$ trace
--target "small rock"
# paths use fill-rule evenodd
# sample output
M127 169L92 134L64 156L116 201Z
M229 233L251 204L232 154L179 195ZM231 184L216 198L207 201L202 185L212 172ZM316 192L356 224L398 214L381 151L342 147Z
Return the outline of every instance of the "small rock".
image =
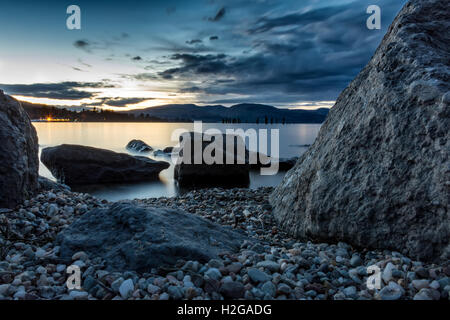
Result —
M349 286L351 287L346 287L343 291L343 292L346 296L350 298L354 298L356 296L357 292L357 290L355 286Z
M183 298L184 295L183 294L180 288L176 286L169 286L169 288L167 290L168 293L171 298L175 300L179 300Z
M433 300L431 290L426 288L422 288L414 297L413 300Z
M73 290L71 291L70 291L69 295L72 299L77 300L86 300L88 297L88 292L82 291Z
M76 252L72 257L72 261L80 260L84 262L88 260L88 257L86 253L82 251L78 252Z
M428 288L429 286L429 281L424 279L422 280L414 280L412 281L412 285L415 289L419 291L424 288Z
M264 272L258 269L254 268L249 268L247 272L248 275L251 280L256 283L263 282L263 283L268 281L271 279L269 275L268 275Z
M388 285L381 289L378 295L381 300L397 300L401 298L405 292L403 288L394 282L392 280Z
M261 289L263 292L271 297L274 297L276 293L276 287L271 281L267 281L262 285Z
M132 279L126 279L128 280L123 281L119 288L119 292L122 298L124 299L128 299L132 294L134 290L134 285Z
M227 267L228 271L234 273L234 274L238 274L241 270L243 266L241 263L237 262L233 263L228 266Z
M350 261L350 265L353 267L356 267L361 265L362 264L362 260L361 260L360 256L355 254L356 255L353 255Z
M245 293L245 289L243 284L239 282L233 281L229 282L227 282L223 283L220 289L220 293L226 298L233 299L239 299L243 297Z
M160 292L161 290L161 288L155 285L151 284L149 284L147 288L147 290L151 295L156 294Z
M258 268L261 267L265 268L272 272L278 272L280 269L280 265L277 263L273 261L269 261L268 260L264 261L257 263L257 266Z
M216 268L210 268L206 273L205 271L205 276L209 277L210 279L219 280L222 276L221 272Z
M390 262L389 262L384 269L382 273L382 278L384 282L384 283L388 284L392 279L392 272L395 268L395 265Z

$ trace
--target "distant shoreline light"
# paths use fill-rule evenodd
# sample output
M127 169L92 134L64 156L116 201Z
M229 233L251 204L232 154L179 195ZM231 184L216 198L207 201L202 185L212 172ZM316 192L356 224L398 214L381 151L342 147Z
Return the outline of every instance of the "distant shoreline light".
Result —
M69 119L61 119L57 118L47 117L46 118L34 119L31 120L31 122L73 122L73 120Z

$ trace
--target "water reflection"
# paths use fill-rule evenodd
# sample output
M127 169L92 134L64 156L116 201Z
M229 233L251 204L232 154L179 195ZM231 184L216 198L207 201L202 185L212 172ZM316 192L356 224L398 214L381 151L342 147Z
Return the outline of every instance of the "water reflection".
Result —
M50 146L54 146L62 144L76 144L106 149L136 155L138 154L129 152L125 147L130 140L135 139L143 140L155 150L177 145L178 137L171 141L172 131L181 128L188 130L193 130L193 123L72 123L40 122L33 123L37 130L39 139L40 149ZM173 164L167 169L161 172L159 181L146 182L142 183L80 186L73 190L90 193L97 197L113 201L138 198L159 197L169 197L174 196L180 192L176 186L173 175ZM312 144L318 133L321 125L313 124L291 124L285 125L275 124L271 125L259 124L203 124L203 129L216 128L221 130L241 128L245 130L249 128L260 129L280 129L280 158L299 156L308 149L307 145ZM250 188L256 188L262 186L277 186L286 172L281 172L273 176L261 176L258 171L250 171ZM54 180L48 169L40 162L40 174ZM169 157L153 156L151 153L147 155L156 160L170 161Z

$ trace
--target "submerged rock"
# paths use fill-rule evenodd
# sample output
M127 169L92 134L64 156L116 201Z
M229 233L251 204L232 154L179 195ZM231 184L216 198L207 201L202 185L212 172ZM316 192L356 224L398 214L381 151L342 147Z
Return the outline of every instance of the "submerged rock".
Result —
M163 152L167 154L170 154L174 152L174 150L175 152L174 147L167 147L163 149Z
M247 160L253 170L270 167L271 166L278 166L278 170L283 171L287 171L294 167L299 158L300 157L284 158L276 158L268 156L262 153L254 153L249 151ZM251 159L251 154L254 154L255 158Z
M450 7L445 1L429 0L413 0L408 2L396 18L371 61L342 93L331 110L315 141L270 197L275 217L281 226L291 234L303 239L314 239L322 241L345 241L361 247L394 249L417 259L430 260L449 259L450 222L449 218L450 156L449 130L450 126L450 46L450 34L442 31L450 29Z
M133 151L138 152L143 152L141 153L148 152L154 151L153 150L153 148L145 143L144 141L140 140L132 140L127 144L126 148Z
M161 161L155 161L146 157L132 156L107 150L84 146L74 145L61 145L59 146L42 149L41 160L58 180L60 182L71 186L75 185L88 184L115 183L144 181L157 179L159 172L169 167L169 163Z
M38 186L38 169L39 165L38 154L38 140L35 128L32 125L28 116L19 102L11 97L6 95L0 89L0 176L0 208L12 208L26 199L31 197L37 190Z
M95 209L85 214L78 220L59 234L57 240L61 247L60 252L62 258L70 260L73 254L81 250L93 257L100 257L106 260L109 269L118 270L133 270L141 272L166 265L174 265L179 259L206 262L217 257L220 252L234 252L240 249L241 244L248 238L244 235L230 228L221 226L179 210L160 208L144 208L125 203L117 203L106 209Z

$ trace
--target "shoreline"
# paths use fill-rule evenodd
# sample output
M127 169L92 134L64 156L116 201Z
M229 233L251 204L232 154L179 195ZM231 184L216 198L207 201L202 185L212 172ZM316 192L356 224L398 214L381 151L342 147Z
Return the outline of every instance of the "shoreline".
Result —
M61 261L55 240L58 233L75 220L92 209L111 206L112 202L97 199L89 195L65 191L47 191L39 194L14 210L4 210L2 217L0 264L0 299L54 299L73 300L95 299L110 300L132 299L157 300L178 299L197 300L212 299L216 300L245 298L251 300L268 299L335 300L382 299L447 299L450 288L450 266L446 265L428 264L412 260L398 253L385 250L356 249L342 242L334 244L303 242L293 239L277 228L267 198L272 188L266 187L257 189L225 189L216 188L193 191L171 198L153 198L124 201L143 207L164 207L180 209L218 224L241 230L254 240L254 244L244 241L239 252L221 256L206 263L195 261L178 261L176 265L162 267L140 274L133 271L118 272L110 271L104 261L81 252L74 254L71 263L80 267L82 276L82 290L67 290L66 262ZM368 266L377 265L381 271L381 290L368 290L366 284Z

